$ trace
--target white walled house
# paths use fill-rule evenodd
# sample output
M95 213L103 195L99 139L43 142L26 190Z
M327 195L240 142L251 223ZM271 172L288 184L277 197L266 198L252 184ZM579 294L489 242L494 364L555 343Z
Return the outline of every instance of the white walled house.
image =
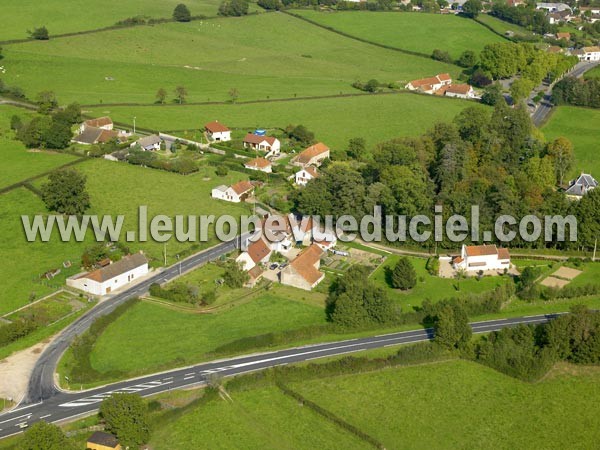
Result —
M236 259L236 262L240 264L243 270L249 271L261 263L268 262L272 253L272 251L269 245L265 239L262 237L255 242L251 242L246 251L242 252Z
M311 180L318 177L318 173L315 167L308 166L295 173L295 184L299 186L304 186Z
M208 138L213 141L223 141L221 142L231 141L231 132L229 128L217 121L215 121L205 124L204 128L205 128Z
M149 272L148 266L148 262L144 255L140 253L136 253L125 257L109 265L84 274L79 274L67 279L67 285L91 294L100 296L108 294L120 288L145 275Z
M243 140L243 144L244 148L251 148L251 149L264 151L271 156L279 155L281 147L280 141L277 138L269 136L261 136L256 134L248 133Z
M475 92L472 86L468 84L452 84L445 89L445 96L459 98L468 99L476 97Z
M422 79L414 80L408 83L405 88L412 91L418 91L430 94L434 93L443 87L448 86L452 83L452 79L450 75L446 73L442 74L439 74L434 77L431 77Z
M130 145L131 148L136 148L134 147L139 146L142 150L147 151L155 151L160 150L161 142L161 138L157 135L151 135L149 136L143 137L139 139Z
M244 167L247 169L265 172L266 173L272 173L272 163L268 160L264 158L260 157L259 158L255 158L248 161L244 163Z
M462 246L461 255L453 259L452 263L455 269L459 270L472 271L476 272L483 271L502 270L510 268L510 255L508 249L504 248L499 248L493 245Z
M248 181L241 181L231 186L221 185L216 187L212 189L211 196L213 198L231 202L238 203L246 200L252 193L254 189L254 185Z
M579 51L577 55L581 61L600 61L600 46L596 46L594 47L584 47Z
M314 244L305 249L286 267L280 273L280 283L306 290L310 290L317 286L324 278L325 274L320 271L320 261L323 251L318 245Z

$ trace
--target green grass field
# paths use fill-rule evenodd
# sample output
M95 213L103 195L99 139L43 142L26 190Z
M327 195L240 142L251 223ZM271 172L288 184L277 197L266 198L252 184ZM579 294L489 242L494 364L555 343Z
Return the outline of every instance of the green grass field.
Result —
M22 116L22 120L28 120L29 114L22 109L6 105L0 105L0 148L2 149L3 163L0 167L0 188L5 187L59 166L67 163L76 159L74 156L57 153L38 151L30 151L23 146L19 141L14 140L14 134L10 129L10 118L14 115Z
M239 448L260 450L265 449L351 449L365 449L365 443L315 413L292 399L283 395L277 388L269 387L234 394L232 403L218 399L194 408L179 418L160 425L153 435L150 442L152 448L158 450L186 450L198 447L216 449Z
M244 206L210 199L210 190L218 184L234 182L243 178L244 174L233 172L222 178L215 177L213 169L203 168L200 172L186 176L98 159L90 160L78 165L77 169L88 176L87 189L90 194L92 207L88 212L92 214L125 215L122 241L126 230L137 231L138 206L147 205L149 218L157 214L173 215L230 214L237 216L250 211ZM0 196L0 246L3 250L3 255L12 262L1 267L0 274L5 279L4 288L0 294L0 313L10 311L26 303L30 294L35 293L37 297L50 293L63 283L66 276L77 273L82 251L93 242L89 232L85 242L79 243L73 241L62 243L56 232L49 243L39 241L31 243L26 241L21 222L21 215L47 214L45 207L38 197L23 187ZM132 251L144 250L156 266L163 264L164 245L150 239L146 242L127 243ZM172 238L167 247L167 262L171 264L176 261L176 253L197 250L217 242L199 243L178 242ZM62 267L62 261L72 260L73 266L51 282L52 286L39 283L39 276L49 270ZM34 184L38 186L45 181L41 179Z
M283 128L290 124L303 124L315 133L316 138L325 142L333 148L345 146L352 137L364 137L369 146L398 136L413 136L425 132L437 121L450 121L463 109L474 104L465 100L434 97L407 93L395 95L365 95L356 97L302 100L295 101L251 104L192 106L138 107L115 107L90 109L92 115L97 116L108 114L115 120L130 123L135 114L138 126L162 130L197 130L209 121L216 119L230 127L252 130L259 126L263 128Z
M387 449L406 448L513 448L584 449L594 447L600 438L600 420L595 412L600 393L597 386L600 381L600 371L595 368L580 369L562 366L564 371L556 370L553 375L536 384L524 383L477 364L459 360L427 365L385 370L374 373L342 376L296 384L292 387L313 401L383 442ZM585 374L571 375L579 371Z
M399 255L392 255L387 258L386 262L375 271L371 276L372 280L387 290L391 298L403 306L405 311L409 311L411 307L420 305L424 300L428 299L433 302L452 297L457 297L469 293L480 293L486 291L492 290L497 286L503 283L512 282L512 279L505 277L484 277L479 281L475 278L469 278L458 281L453 279L442 278L430 275L425 268L426 262L426 258L408 257L415 269L417 274L417 285L412 289L408 291L402 291L392 288L386 281L386 267L393 268L400 257Z
M3 16L11 19L3 21L3 25L0 31L0 40L21 39L28 37L27 31L43 25L47 27L51 35L89 30L113 25L117 22L130 17L141 16L155 18L171 18L173 10L180 0L128 0L124 2L113 0L108 0L102 3L90 3L83 0L45 0L41 2L34 0L4 0L2 4ZM220 2L216 0L186 0L186 4L193 15L215 16ZM251 10L257 9L253 3Z
M136 305L115 322L109 326L99 339L91 356L93 367L100 371L119 370L134 372L151 372L166 364L182 365L200 360L208 352L223 344L242 338L266 333L298 328L308 325L324 323L325 319L323 308L300 300L290 299L274 290L264 294L250 302L232 309L213 314L193 314L176 311L160 306L143 302Z
M518 35L523 35L530 36L532 33L528 30L518 25L507 22L487 14L480 14L477 18L477 20L489 26L498 33L505 35L506 31L510 31Z
M598 154L598 140L599 134L598 125L600 122L600 111L592 109L562 106L555 109L547 124L541 129L548 140L554 139L561 136L568 138L574 144L575 158L575 163L569 175L576 176L581 172L590 173L598 179L600 176L600 158Z
M374 78L386 83L408 80L441 72L458 73L457 67L364 44L322 29L296 18L278 13L243 17L197 21L186 24L176 23L116 30L43 42L38 41L8 46L4 49L5 82L22 87L30 97L43 90L54 90L61 102L75 101L86 104L135 102L153 104L158 88L166 88L172 100L174 89L179 85L185 86L189 92L188 101L229 101L229 89L236 88L239 93L239 101L272 98L287 98L357 92L351 85L354 81Z
M596 67L587 72L586 71L585 77L586 79L595 78L600 78L600 66L596 66Z
M417 13L377 12L352 11L344 12L319 12L311 10L297 10L296 13L320 24L359 38L394 47L430 55L436 49L448 51L453 58L458 58L463 51L472 50L478 53L487 44L504 41L503 39L474 21L454 15L448 15ZM432 72L429 76L436 75Z

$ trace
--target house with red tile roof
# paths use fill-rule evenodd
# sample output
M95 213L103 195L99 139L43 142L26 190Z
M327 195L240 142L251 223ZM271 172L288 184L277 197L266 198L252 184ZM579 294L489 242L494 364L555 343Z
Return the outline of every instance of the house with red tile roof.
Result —
M242 252L235 260L241 265L242 269L248 271L261 264L269 261L272 251L268 242L262 237L249 245L246 251Z
M244 163L244 167L248 169L253 170L261 171L267 173L272 173L272 163L268 160L264 158L259 157L250 160Z
M231 140L231 130L227 127L216 120L203 125L204 126L208 139L212 141L220 141L225 142Z
M320 259L324 252L317 244L313 244L305 249L286 267L280 273L280 280L282 284L291 286L306 290L310 290L317 286L324 278L325 274L320 271Z
M267 152L270 156L274 156L280 153L281 146L280 142L277 138L269 136L262 136L252 133L248 133L243 140L243 144L244 148L250 148L254 150L258 150Z
M412 91L418 91L430 94L432 94L444 86L450 85L452 83L452 79L450 75L446 73L442 73L432 77L422 79L414 80L406 84L405 88Z
M92 119L87 120L82 123L79 128L79 134L83 133L84 130L89 127L102 129L108 131L113 130L113 126L114 126L113 122L111 118L107 116L103 116L103 117Z
M302 169L296 173L294 177L296 185L300 186L304 186L311 180L317 178L319 174L316 167L311 166L307 166Z
M214 198L231 202L238 203L244 201L251 196L255 186L250 181L241 181L230 186L222 185L212 188L211 196Z
M487 245L477 245L471 246L463 245L461 249L461 255L452 259L452 264L455 269L475 272L484 271L505 270L510 268L510 255L508 249L499 247L493 244Z
M450 97L462 98L464 99L475 98L476 96L475 92L472 86L468 84L452 84L444 88L444 95Z
M330 157L330 148L321 142L317 143L308 147L294 158L292 160L292 164L298 166L304 167L311 166L320 166L324 160Z

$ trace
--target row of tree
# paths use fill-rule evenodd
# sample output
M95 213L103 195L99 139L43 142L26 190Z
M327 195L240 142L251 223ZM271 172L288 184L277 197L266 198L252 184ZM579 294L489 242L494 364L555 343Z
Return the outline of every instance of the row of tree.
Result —
M597 108L600 108L600 78L593 78L589 80L584 80L573 77L566 77L554 85L552 93L553 102L558 105L562 105L566 104L570 105Z

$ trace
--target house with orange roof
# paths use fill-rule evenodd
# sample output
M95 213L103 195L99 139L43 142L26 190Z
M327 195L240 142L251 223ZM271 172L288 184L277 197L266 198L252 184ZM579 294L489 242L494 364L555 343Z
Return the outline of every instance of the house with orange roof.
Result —
M268 262L272 254L272 251L267 240L262 235L257 241L251 242L246 251L242 252L236 259L236 262L240 264L242 269L248 271L261 264L262 263Z
M306 290L310 290L317 286L324 278L325 274L320 271L320 259L324 252L317 244L313 244L305 249L280 272L280 282L285 285L291 286Z
M412 91L417 91L430 94L434 93L443 87L452 84L452 80L451 76L447 73L443 73L435 76L422 79L414 80L405 85L405 88Z
M463 244L460 255L452 259L452 264L454 268L458 270L473 271L477 272L482 271L490 271L510 269L510 255L508 249L499 247L493 244L487 245L478 245L468 246Z
M237 203L244 201L251 196L255 186L250 181L241 181L230 186L222 185L212 188L211 197L222 200Z
M292 160L292 164L298 166L302 167L315 166L320 166L324 160L330 157L330 148L320 141L319 143L312 145L307 148L294 158Z
M104 130L109 131L113 130L113 126L114 126L113 122L111 118L107 116L103 116L103 117L92 119L87 120L82 123L79 128L79 134L83 133L85 129L89 127L96 128Z
M468 84L452 84L445 87L444 90L444 95L449 97L462 98L464 99L475 98L476 96L475 92L472 86Z
M319 174L316 167L311 166L307 166L302 169L296 173L294 177L296 185L300 186L304 186L311 180L317 178Z
M100 296L108 294L136 280L145 275L149 272L148 265L148 261L142 253L135 254L126 256L119 260L87 273L79 274L71 277L66 280L68 286L72 287L91 294Z
M244 163L244 167L247 169L265 172L266 173L272 173L272 163L268 160L262 157L258 157L250 160Z
M281 146L280 142L277 138L270 136L263 136L252 133L248 133L243 140L243 144L244 148L248 148L267 152L270 156L274 156L280 153Z
M227 127L216 120L203 125L204 126L208 139L212 141L223 141L221 142L231 141L231 130Z

